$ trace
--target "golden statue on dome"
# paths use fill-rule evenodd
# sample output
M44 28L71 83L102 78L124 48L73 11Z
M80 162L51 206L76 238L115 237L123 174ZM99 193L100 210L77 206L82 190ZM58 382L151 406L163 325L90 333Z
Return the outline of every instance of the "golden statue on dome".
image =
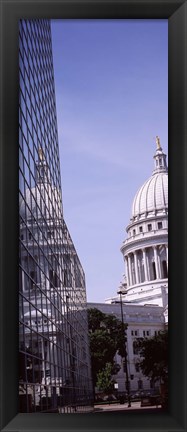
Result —
M157 149L160 150L161 149L160 140L160 139L157 135L156 137L156 141Z
M40 146L38 150L39 158L41 161L44 160L44 155L43 151L41 147Z

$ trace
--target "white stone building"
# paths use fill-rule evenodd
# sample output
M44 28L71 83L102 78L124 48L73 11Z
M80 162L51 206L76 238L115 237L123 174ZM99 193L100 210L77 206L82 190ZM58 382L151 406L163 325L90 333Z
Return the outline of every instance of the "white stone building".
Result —
M154 156L155 162L155 168L151 176L137 192L133 201L131 220L126 230L128 236L123 243L121 250L123 254L126 265L127 289L126 300L139 304L158 304L165 307L168 299L164 296L167 295L168 279L168 173L166 161L166 156L163 152L157 137L157 149Z
M120 288L125 295L125 301L131 303L144 305L147 304L155 304L167 308L168 288L168 172L166 160L166 156L161 148L159 139L157 136L157 149L154 156L155 166L151 177L147 179L137 192L133 201L131 217L130 222L126 229L127 237L122 244L121 251L123 255L126 267L126 274ZM105 300L109 303L117 298L116 297Z
M63 216L62 207L61 192L52 184L49 167L44 154L40 147L38 153L39 157L35 164L35 185L31 188L26 188L24 193L20 193L20 276L19 325L20 369L20 393L32 394L32 407L28 410L46 410L44 400L48 400L48 408L52 406L59 409L64 405L65 412L69 412L71 401L76 402L77 408L80 401L89 407L88 396L92 394L91 370L88 337L85 279L84 273L68 229Z
M138 190L133 201L131 217L130 222L126 229L127 235L122 245L121 249L124 259L126 267L126 272L121 283L117 296L111 297L106 300L104 304L89 304L88 307L95 307L105 313L113 313L117 318L121 319L121 311L120 298L123 302L123 310L124 322L128 323L127 336L127 344L128 368L131 392L141 390L148 390L152 388L152 383L142 375L137 366L138 354L133 344L135 338L142 337L150 337L155 335L159 330L163 330L168 325L168 172L166 160L166 156L161 147L159 138L156 137L157 147L154 157L155 165L152 175ZM118 384L119 391L125 391L125 376L122 366L116 377ZM116 361L120 364L122 360L117 356Z
M164 329L165 325L165 321L163 311L164 311L163 307L154 305L147 305L147 306L127 304L123 303L123 311L124 323L128 324L126 335L127 335L127 346L128 371L130 386L130 392L132 393L145 390L150 392L153 386L149 379L143 376L137 365L139 358L138 352L134 345L134 341L138 338L147 337L153 337L159 331ZM121 320L121 307L120 302L116 300L115 302L110 304L102 303L88 303L88 308L96 308L107 314L111 314ZM116 353L115 360L121 368L116 376L114 376L115 380L118 384L118 391L122 392L126 390L125 385L126 379L126 375L123 368L122 358Z

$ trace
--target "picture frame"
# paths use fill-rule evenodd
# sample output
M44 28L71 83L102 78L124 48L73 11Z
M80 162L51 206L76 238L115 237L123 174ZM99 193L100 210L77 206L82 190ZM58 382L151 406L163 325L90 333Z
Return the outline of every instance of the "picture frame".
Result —
M1 310L1 342L0 370L1 396L0 403L2 431L17 431L36 430L55 431L59 430L84 431L124 430L185 431L186 427L186 358L186 283L186 268L185 264L186 244L186 182L187 158L185 146L187 109L186 96L187 56L187 42L185 26L187 21L187 0L162 1L154 0L88 1L51 1L42 0L31 1L3 0L1 4L2 17L1 24L1 96L2 107L1 114L1 194L1 248L0 252L1 272L0 302ZM140 412L135 415L131 412L100 414L70 414L61 416L56 414L44 415L40 413L30 415L18 413L18 332L17 328L18 318L18 230L19 226L18 211L18 99L18 20L22 18L29 19L36 18L107 19L168 19L169 35L168 55L169 59L169 199L170 206L169 221L169 343L169 410L158 414L150 411Z

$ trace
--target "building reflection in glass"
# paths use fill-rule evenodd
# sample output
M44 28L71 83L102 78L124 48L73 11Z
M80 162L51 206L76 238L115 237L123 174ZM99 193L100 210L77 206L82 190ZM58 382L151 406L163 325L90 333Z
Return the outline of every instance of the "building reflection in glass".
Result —
M48 20L21 20L19 27L19 173L20 199L20 239L19 258L20 262L19 295L19 407L20 412L61 412L90 411L93 401L88 335L85 276L63 216L61 188L59 154L55 100L50 23Z

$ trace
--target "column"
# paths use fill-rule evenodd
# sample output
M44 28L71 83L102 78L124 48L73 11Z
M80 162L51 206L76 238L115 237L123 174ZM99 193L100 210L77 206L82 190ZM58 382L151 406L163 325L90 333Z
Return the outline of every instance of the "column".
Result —
M135 270L135 274L136 284L138 284L139 283L138 270L137 256L137 252L135 251L133 255L134 255L134 260Z
M57 376L55 370L55 365L57 362L57 346L56 344L57 340L56 336L50 336L49 339L50 340L49 345L49 354L50 364L49 362L48 366L50 370L51 377L54 378ZM52 324L53 332L54 330L53 326Z
M157 248L157 252L158 266L159 273L159 277L161 280L163 276L162 272L163 274L162 270L161 261L159 252L159 248Z
M159 274L158 263L157 250L156 246L153 246L154 254L154 259L156 271L156 279L160 278L159 277Z
M167 267L167 271L168 269L168 245L166 245L166 257Z
M132 275L131 264L131 260L130 255L127 256L128 260L128 265L129 273L129 277L130 287L132 284Z
M40 266L42 271L39 270L40 276L39 282L41 285L42 289L45 289L46 287L46 290L50 289L50 286L49 279L46 277L49 276L49 270L48 266L47 266L45 261L45 257L41 257L39 260L39 266Z
M60 288L62 288L63 284L63 269L62 271L63 267L62 257L60 255L59 262L60 260L59 270L59 274L60 284Z
M146 250L146 259L147 265L148 279L150 282L151 278L150 265L150 261L149 256L150 248L149 248L147 249Z
M39 342L41 343L41 347L42 363L42 370L43 374L42 379L42 381L45 385L46 371L45 359L45 355L44 340L42 336L40 340L39 338Z
M127 283L127 287L131 286L130 285L129 279L129 275L128 260L128 256L125 256L126 266L126 271Z
M145 277L145 281L148 281L148 273L147 264L146 253L146 249L142 249L143 255L144 269Z

